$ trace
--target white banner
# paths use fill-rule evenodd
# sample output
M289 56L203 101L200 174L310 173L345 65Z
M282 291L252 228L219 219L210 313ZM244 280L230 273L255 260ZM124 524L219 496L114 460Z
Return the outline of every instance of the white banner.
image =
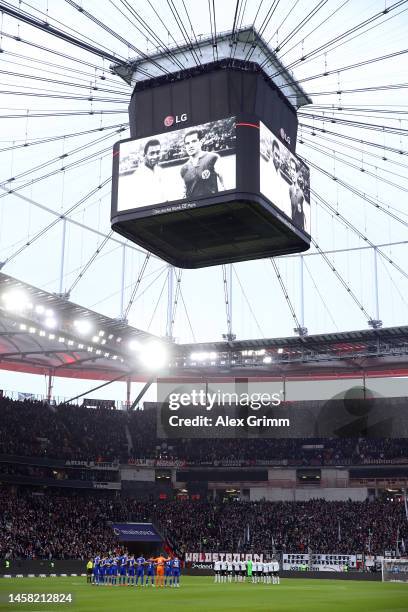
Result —
M351 569L356 569L357 555L335 554L283 554L283 569L295 571L301 569L304 565L308 570L317 571L344 571L344 567L346 566Z

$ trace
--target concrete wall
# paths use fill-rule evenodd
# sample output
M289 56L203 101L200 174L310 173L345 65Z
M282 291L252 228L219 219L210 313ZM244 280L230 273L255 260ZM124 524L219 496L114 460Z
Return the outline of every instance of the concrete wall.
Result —
M326 487L342 486L341 483L348 482L349 478L349 473L348 469L323 468L321 470L321 478L324 483Z
M134 466L122 466L120 471L121 475L121 480L134 481L155 482L155 470L151 468L138 467Z
M274 481L286 481L296 483L296 469L289 468L270 468L268 471L268 480L273 482Z

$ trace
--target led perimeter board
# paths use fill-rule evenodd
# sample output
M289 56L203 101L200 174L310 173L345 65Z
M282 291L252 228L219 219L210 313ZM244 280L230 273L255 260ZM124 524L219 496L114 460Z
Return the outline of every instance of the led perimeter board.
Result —
M159 79L136 84L129 107L131 139L115 143L113 155L112 210L111 220L114 230L172 264L182 268L196 268L304 251L310 247L310 201L309 168L296 156L297 112L256 64L238 61L232 68L220 62L207 66L206 71L188 76L181 72L178 78L169 82Z

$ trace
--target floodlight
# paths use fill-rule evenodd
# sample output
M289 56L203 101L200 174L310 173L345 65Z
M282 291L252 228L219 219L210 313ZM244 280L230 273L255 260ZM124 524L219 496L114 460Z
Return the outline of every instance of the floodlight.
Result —
M168 358L168 354L166 348L160 341L152 340L144 345L140 355L140 359L145 366L150 369L158 369L162 368L165 364Z
M195 352L190 355L190 359L198 361L203 361L208 358L208 353L204 352Z
M29 301L27 296L25 292L19 289L12 289L2 295L2 299L7 310L17 312L21 312L33 306Z
M44 322L45 326L50 329L54 329L57 325L57 322L55 318L51 316L50 316L46 318Z
M142 345L139 340L134 339L130 341L128 345L129 349L133 351L139 351L142 349Z
M79 334L87 334L91 331L92 327L92 325L89 320L83 319L81 320L75 320L74 322L74 326Z

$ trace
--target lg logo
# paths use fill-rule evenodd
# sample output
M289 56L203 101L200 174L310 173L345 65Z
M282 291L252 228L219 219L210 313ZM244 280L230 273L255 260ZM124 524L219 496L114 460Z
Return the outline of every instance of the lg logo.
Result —
M179 116L180 115L172 116L170 115L165 117L164 121L164 125L167 127L171 127L172 125L187 121L187 117L188 118L186 113L184 113Z
M283 128L281 128L280 131L280 135L283 140L288 144L290 145L291 141L290 142L290 137L288 136Z

